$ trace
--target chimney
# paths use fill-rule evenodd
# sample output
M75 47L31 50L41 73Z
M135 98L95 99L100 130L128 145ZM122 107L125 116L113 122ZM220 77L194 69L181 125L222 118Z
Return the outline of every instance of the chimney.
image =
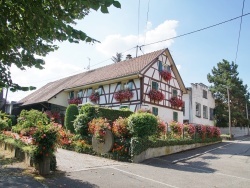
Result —
M126 59L127 60L132 59L132 58L131 54L127 54Z

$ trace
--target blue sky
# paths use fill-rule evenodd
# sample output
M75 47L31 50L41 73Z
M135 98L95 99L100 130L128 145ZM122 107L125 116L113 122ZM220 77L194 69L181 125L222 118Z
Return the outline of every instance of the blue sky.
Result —
M118 9L113 7L109 8L110 14L103 14L99 12L93 11L83 20L77 21L76 28L80 29L101 42L92 45L82 42L79 44L71 44L67 42L57 43L60 47L58 51L52 53L45 57L46 64L44 70L30 69L26 71L20 71L14 66L11 70L14 81L22 85L31 85L39 88L49 82L74 74L85 71L90 59L90 68L93 69L113 63L110 59L117 52L122 52L134 47L138 44L141 45L173 37L215 24L241 15L243 0L187 0L140 0L139 25L139 36L138 33L138 10L139 0L120 0L122 8ZM168 47L178 68L186 87L190 87L190 83L202 83L209 85L207 79L207 75L215 65L223 59L230 61L235 61L238 38L240 23L240 19L238 19L219 26L172 40L141 48L144 53L161 49ZM239 76L250 88L250 81L248 77L248 72L250 69L249 57L250 33L250 15L243 17L241 34L237 60ZM8 94L8 101L18 101L31 92L17 92ZM250 0L245 0L244 13L250 13ZM129 53L135 56L136 49L125 52L124 57ZM137 55L143 55L140 50Z

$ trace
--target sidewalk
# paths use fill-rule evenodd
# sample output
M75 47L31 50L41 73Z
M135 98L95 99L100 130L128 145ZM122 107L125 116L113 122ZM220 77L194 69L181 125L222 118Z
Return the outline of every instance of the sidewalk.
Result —
M31 168L27 167L24 163L17 160L18 159L12 158L10 157L9 153L4 150L0 150L0 187L4 187L9 188L9 187L14 188L40 188L47 187L42 184L42 183L35 179L41 179L41 177L37 176L34 172L33 168Z

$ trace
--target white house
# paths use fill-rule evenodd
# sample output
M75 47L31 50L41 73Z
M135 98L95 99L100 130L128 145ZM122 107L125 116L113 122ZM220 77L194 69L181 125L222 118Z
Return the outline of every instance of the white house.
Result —
M20 101L19 102L21 107L34 106L46 109L56 109L62 111L68 106L68 102L77 99L80 104L84 104L91 101L90 96L94 94L98 94L98 100L94 101L95 104L112 108L117 109L126 107L133 111L145 108L150 110L156 115L160 116L164 121L168 122L174 120L181 122L183 121L183 116L182 107L174 105L170 99L174 97L177 100L182 100L183 93L187 92L185 87L170 53L168 49L163 49L140 56L135 58L127 57L126 60L99 68L85 72L49 83L31 94ZM117 99L118 94L126 91L126 97L121 100Z
M207 86L201 83L196 83L194 84L192 83L190 88L187 88L187 94L183 94L184 105L183 114L184 118L184 122L196 124L210 125L213 126L214 124L214 116L215 100L212 94L209 90Z

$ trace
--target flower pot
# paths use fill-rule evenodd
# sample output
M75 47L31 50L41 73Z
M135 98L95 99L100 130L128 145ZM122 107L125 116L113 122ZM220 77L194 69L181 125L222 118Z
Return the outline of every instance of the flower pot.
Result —
M43 156L42 160L40 162L39 160L38 166L38 170L40 175L46 175L50 173L50 157Z

